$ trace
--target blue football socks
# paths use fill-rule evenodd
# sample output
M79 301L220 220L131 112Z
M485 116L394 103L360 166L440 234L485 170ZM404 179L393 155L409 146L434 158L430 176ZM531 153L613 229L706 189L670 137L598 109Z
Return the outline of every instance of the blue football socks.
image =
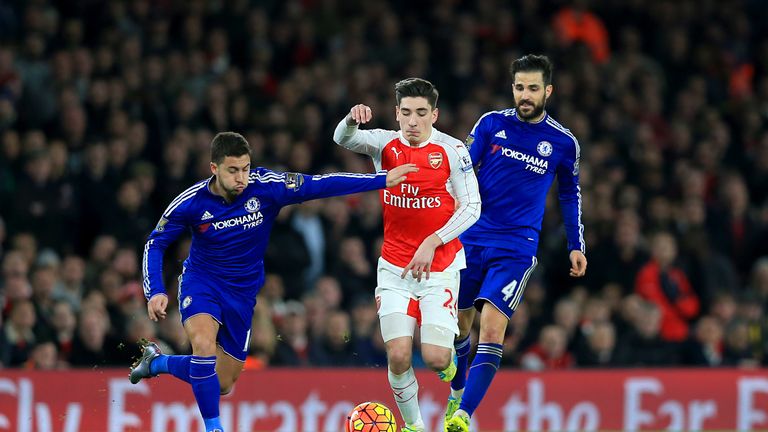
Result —
M451 382L451 389L456 390L461 390L465 388L469 354L471 349L470 336L468 335L463 339L455 340L454 345L457 358L457 371L455 376Z
M479 343L477 353L470 368L465 390L459 408L471 416L486 393L500 364L502 353L502 345L491 343Z
M199 409L204 420L207 432L213 431L217 429L222 430L219 414L220 386L215 368L216 364L216 357L212 356L208 357L192 356L190 361L189 370L189 376L192 387Z
M150 373L154 375L159 374L170 374L190 384L190 363L192 356L188 355L161 355L151 361L150 366Z

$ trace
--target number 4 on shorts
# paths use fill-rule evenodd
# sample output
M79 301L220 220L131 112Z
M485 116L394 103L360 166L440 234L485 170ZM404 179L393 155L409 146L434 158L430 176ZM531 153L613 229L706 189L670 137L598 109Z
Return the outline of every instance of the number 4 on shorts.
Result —
M501 291L504 295L503 299L505 302L511 298L515 293L518 283L518 281L514 280L509 284L504 287Z

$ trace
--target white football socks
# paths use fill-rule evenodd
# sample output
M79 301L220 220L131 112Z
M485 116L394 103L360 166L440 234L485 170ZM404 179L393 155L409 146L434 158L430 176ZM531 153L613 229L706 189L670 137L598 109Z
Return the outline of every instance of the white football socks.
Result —
M399 375L395 375L388 367L388 376L395 400L397 404L402 417L407 425L422 430L425 426L420 412L418 400L418 383L412 366L407 371Z

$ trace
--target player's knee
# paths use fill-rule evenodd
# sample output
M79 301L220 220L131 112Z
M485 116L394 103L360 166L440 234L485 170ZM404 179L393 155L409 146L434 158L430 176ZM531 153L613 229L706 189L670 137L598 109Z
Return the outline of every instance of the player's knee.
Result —
M205 336L197 335L192 335L190 338L190 343L192 347L194 355L201 356L212 356L216 355L216 342L210 338Z
M389 349L387 353L388 360L391 370L395 373L402 373L410 367L412 354L408 348L404 347L400 347L396 346Z
M229 394L232 390L235 384L231 382L227 384L221 383L220 390L220 395L225 395Z
M504 340L505 333L506 327L489 326L488 328L481 328L480 331L479 338L480 342L485 343L493 343L502 344Z
M449 366L451 359L451 351L447 350L430 350L422 352L423 359L426 366L433 370L437 371L441 371L445 369Z

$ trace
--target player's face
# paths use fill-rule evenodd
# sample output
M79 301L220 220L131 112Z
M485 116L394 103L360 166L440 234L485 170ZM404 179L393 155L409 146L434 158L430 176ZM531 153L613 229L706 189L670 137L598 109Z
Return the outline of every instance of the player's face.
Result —
M230 156L226 156L223 161L219 164L211 162L211 171L216 177L217 184L221 191L229 198L233 198L243 192L248 183L251 162L250 155L246 154L238 157Z
M432 132L432 125L436 122L438 115L438 109L431 107L426 98L422 97L403 97L400 102L400 105L396 107L396 118L399 123L402 133L409 142L414 145L421 143L427 140Z
M546 106L546 102L552 91L552 85L544 85L543 73L539 71L531 71L527 72L517 72L514 77L513 92L517 113L519 118L525 121L532 121L539 120Z

